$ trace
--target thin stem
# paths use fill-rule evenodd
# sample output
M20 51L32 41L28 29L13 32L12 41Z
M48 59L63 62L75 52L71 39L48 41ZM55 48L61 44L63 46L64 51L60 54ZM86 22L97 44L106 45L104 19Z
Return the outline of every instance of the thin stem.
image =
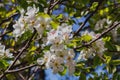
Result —
M50 14L50 12L56 5L61 3L63 1L61 0L57 0L55 3L54 0L51 0L50 3L50 5L48 9L47 14Z
M9 70L8 69L7 74L12 73L19 72L33 67L37 66L37 64L32 64L34 65L27 66L19 69L13 70Z
M20 73L18 73L18 74L22 80L26 80L22 74Z
M28 80L32 80L35 75L35 73L38 69L38 68L37 66L34 70L34 71L31 76Z

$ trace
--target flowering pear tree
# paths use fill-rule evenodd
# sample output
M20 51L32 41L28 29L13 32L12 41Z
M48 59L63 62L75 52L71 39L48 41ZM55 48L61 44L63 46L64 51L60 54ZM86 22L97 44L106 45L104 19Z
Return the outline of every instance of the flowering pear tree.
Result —
M35 79L35 75L39 70L39 79L44 80L45 75L44 70L48 69L52 69L52 74L58 74L62 76L67 73L71 76L79 77L80 80L102 80L100 79L106 80L110 79L115 80L119 80L120 78L120 23L119 19L120 13L120 0L0 0L0 80L31 80ZM102 72L98 75L95 71L97 67L104 65L104 73ZM75 31L76 26L80 26ZM80 19L83 20L81 23L79 21ZM91 74L93 76L86 77ZM85 20L82 19L84 16ZM88 25L86 28L86 23Z

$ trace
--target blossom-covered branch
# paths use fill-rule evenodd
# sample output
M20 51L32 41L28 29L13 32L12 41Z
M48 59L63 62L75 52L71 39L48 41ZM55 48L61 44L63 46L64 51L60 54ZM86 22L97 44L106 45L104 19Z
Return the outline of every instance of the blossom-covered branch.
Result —
M120 23L119 21L118 23L114 25L112 24L108 29L104 31L95 39L89 42L75 48L76 49L78 49L83 47L87 47L91 45L93 43L98 40L102 37L113 29L117 27Z
M108 64L104 67L109 67L109 63L115 63L114 67L120 60L114 61L112 57L116 56L116 54L113 56L107 54L109 51L117 53L119 52L119 45L117 44L114 45L114 42L118 43L117 42L119 35L116 35L116 41L110 39L114 37L113 33L117 34L120 33L118 24L120 24L117 14L119 14L116 9L118 9L119 5L117 1L107 0L93 0L89 1L79 0L80 1L74 0L37 0L31 1L33 0L15 1L14 0L9 3L14 3L9 5L9 9L5 8L5 11L1 11L2 10L0 2L0 10L2 15L1 18L6 18L5 20L1 20L0 25L1 26L0 31L0 40L1 38L0 47L0 63L2 66L0 64L0 79L6 79L14 76L16 79L20 78L24 80L31 80L36 77L36 73L40 72L39 73L39 78L43 79L45 77L44 72L45 69L51 69L54 74L58 74L63 75L68 74L71 76L75 75L80 76L80 80L82 80L83 75L86 79L86 72L89 76L89 73L96 77L92 72L91 74L91 69L97 70L95 68L101 64ZM92 26L92 30L85 28L84 27L90 19L88 26ZM16 16L16 10L20 14L20 16ZM111 34L105 35L111 31ZM74 29L77 31L73 34ZM5 3L1 3L4 5L6 5L6 1ZM80 26L79 25L80 22L83 22ZM101 21L103 23L97 23ZM10 75L14 73L16 75ZM9 17L12 13L13 15ZM79 17L84 17L84 19ZM13 14L15 11L15 15ZM113 22L111 26L111 22ZM79 26L78 28L75 26ZM4 0L1 1L4 2Z

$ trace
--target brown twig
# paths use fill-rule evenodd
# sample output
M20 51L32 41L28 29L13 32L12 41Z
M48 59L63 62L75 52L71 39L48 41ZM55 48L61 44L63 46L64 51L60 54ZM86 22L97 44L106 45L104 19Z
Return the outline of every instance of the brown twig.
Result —
M19 77L23 80L26 80L22 74L20 73L18 73Z
M52 10L55 6L61 2L60 0L59 0L55 2L51 5L50 10Z
M32 64L34 65L26 66L24 67L19 69L13 70L8 70L6 74L18 72L31 68L37 66L37 64Z
M58 0L55 2L52 0L50 1L50 5L48 9L47 14L50 14L50 12L56 5L61 3L62 1L63 0Z
M50 8L52 4L54 1L55 0L50 0L50 3L48 9L47 14L50 14L50 10L51 12Z

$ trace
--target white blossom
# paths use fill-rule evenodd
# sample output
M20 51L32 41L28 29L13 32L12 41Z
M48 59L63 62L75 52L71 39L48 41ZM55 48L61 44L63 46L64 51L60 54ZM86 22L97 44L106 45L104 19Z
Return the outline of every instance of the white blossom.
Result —
M108 49L104 47L105 43L102 39L100 39L96 41L94 45L93 43L93 48L97 51L95 52L101 55L103 55L104 51Z
M16 24L13 25L14 31L13 32L13 36L18 37L22 35L25 31L25 27L24 22L23 24L19 18L19 21L16 21Z
M35 23L37 24L35 25L34 26L38 33L40 37L41 37L44 31L49 29L50 27L51 29L50 22L51 21L50 18L38 17Z
M5 51L5 46L0 43L0 56L3 56Z
M52 43L53 44L56 40L56 39L59 35L57 31L52 29L53 30L49 30L51 31L47 33L47 38L48 42ZM59 38L60 38L60 37L59 36Z
M69 75L73 75L73 74L75 71L75 66L76 62L74 60L75 55L73 49L69 49L71 50L68 50L68 55L66 57L66 64L69 74Z
M62 37L62 38L66 43L70 41L67 40L69 40L71 32L72 32L72 27L64 23L62 24L60 24L62 25L58 27L58 31L59 33Z
M0 58L1 56L4 57L13 58L13 54L9 52L11 51L8 49L5 50L5 45L1 45L1 42L0 44Z
M13 58L13 54L9 52L11 51L8 49L6 49L5 54L6 57Z
M88 35L92 37L92 39L95 39L96 38L96 34L92 31L90 33L87 29L86 31L81 32L81 36L83 36Z
M78 62L80 60L86 60L91 57L93 57L97 54L101 55L101 57L106 49L105 46L104 48L105 43L102 39L102 38L98 40L91 44L91 46L86 48L82 49L78 58ZM99 37L101 35L99 34L95 34L94 32L90 32L86 31L84 32L83 32L81 36L88 35L92 37L92 41L93 40Z
M68 54L68 51L64 49L63 50L55 51L55 55L63 59L64 60Z
M34 4L32 8L31 6L27 8L27 10L26 15L29 16L29 19L35 18L34 17L37 12L38 14L39 8L36 8Z
M21 9L20 11L21 15L19 19L17 19L19 20L15 22L17 23L13 25L13 26L15 30L13 31L13 35L16 37L18 37L22 35L25 31L30 30L33 32L35 27L35 29L36 29L39 36L41 38L45 30L47 30L51 29L50 23L51 19L49 16L46 17L38 15L39 9L40 8L36 8L34 4L33 6L28 7L26 13L25 10Z
M59 57L55 57L51 59L50 65L53 70L53 74L54 73L62 72L64 69L64 67L62 65L63 63Z
M51 51L59 51L64 49L64 44L63 44L55 43L57 44L53 44L50 48Z
M108 19L104 18L98 21L97 22L95 25L95 30L101 30L99 29L107 28L111 25L112 21ZM105 25L106 24L108 25Z
M74 60L70 60L70 61L66 63L67 68L69 73L69 75L73 75L74 71L75 73L75 68L76 62Z
M79 54L78 60L86 60L91 57L95 55L94 52L95 51L91 48L87 48L82 50L81 49L80 56Z
M37 20L36 14L38 13L39 9L40 8L36 8L34 4L32 8L31 6L27 8L26 16L24 16L25 21L27 25L30 30L34 30L33 29L34 26L39 24L39 20Z

